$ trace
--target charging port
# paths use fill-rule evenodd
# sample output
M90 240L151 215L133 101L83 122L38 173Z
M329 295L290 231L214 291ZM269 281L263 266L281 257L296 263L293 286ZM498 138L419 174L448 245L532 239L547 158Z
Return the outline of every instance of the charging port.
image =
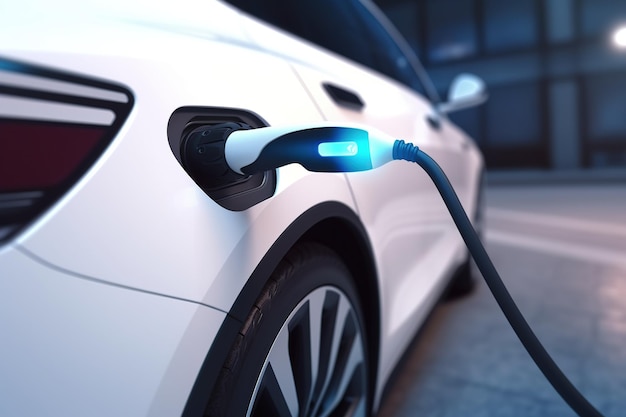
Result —
M252 128L244 123L227 122L215 125L202 125L191 130L183 139L181 143L181 161L184 168L200 187L207 192L228 186L232 186L246 181L249 177L233 172L226 162L224 149L226 138L234 131L243 129L247 130Z
M172 114L168 126L168 138L173 154L188 174L207 195L224 208L235 211L245 210L272 196L276 186L276 170L270 170L249 175L242 175L231 170L226 163L224 152L225 141L229 134L236 130L249 129L266 126L265 122L256 115L236 109L188 107L178 109Z

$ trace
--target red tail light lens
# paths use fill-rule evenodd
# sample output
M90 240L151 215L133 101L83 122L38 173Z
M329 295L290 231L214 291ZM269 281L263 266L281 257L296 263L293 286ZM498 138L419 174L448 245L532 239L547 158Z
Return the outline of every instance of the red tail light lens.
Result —
M7 192L26 189L38 189L58 186L75 171L90 152L99 142L106 132L103 128L66 125L44 124L32 124L22 121L6 121L0 120L0 192Z
M132 94L122 87L73 75L0 58L0 242L8 240L50 206L80 178L102 153L114 137L126 118L132 106Z

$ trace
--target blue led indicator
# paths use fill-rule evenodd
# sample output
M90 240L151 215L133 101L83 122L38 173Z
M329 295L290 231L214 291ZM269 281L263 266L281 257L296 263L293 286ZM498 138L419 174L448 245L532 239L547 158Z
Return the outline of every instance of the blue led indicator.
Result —
M341 142L330 142L320 143L318 146L318 152L320 156L325 157L344 157L353 156L357 155L358 151L358 146L356 142L352 141L345 141Z

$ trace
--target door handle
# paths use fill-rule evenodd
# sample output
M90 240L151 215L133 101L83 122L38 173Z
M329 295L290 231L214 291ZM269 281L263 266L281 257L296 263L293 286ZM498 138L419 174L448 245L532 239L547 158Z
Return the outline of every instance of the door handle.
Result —
M425 117L426 120L431 129L439 131L440 129L441 131L441 116L435 113L436 114L427 114Z
M357 93L330 83L325 82L322 85L327 94L331 97L334 102L339 106L353 110L360 111L365 107L365 103Z

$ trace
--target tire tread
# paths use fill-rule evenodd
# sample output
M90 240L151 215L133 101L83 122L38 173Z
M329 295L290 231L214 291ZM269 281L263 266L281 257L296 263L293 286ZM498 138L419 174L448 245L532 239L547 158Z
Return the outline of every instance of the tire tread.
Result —
M280 294L288 279L293 276L295 271L304 266L312 260L338 264L342 268L346 268L332 250L320 244L312 242L305 242L297 245L287 254L270 277L257 299L241 328L221 371L209 400L205 415L213 417L224 416L223 411L229 408L229 404L232 399L232 392L250 344L254 339L263 318L264 313L270 310L274 301Z

